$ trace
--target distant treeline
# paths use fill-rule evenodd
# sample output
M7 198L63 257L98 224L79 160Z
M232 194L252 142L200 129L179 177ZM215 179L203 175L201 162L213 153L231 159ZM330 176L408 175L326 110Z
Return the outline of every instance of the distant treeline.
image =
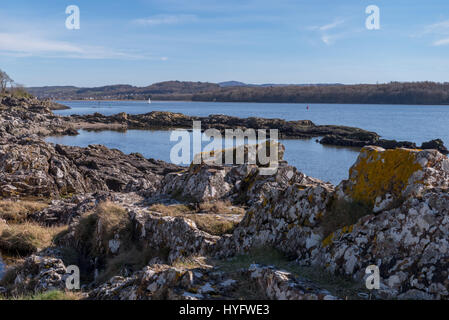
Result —
M252 86L222 86L212 83L190 82L171 81L154 84L147 87L136 87L125 85L110 86L95 88L55 87L29 88L30 93L42 98L67 99L121 99L144 100L150 98L154 100L180 100L234 102L265 102L288 103L322 103L387 104L421 104L432 105L449 104L449 83L419 82L404 83L400 82L393 82L386 84L334 85L301 85L269 86L258 87Z

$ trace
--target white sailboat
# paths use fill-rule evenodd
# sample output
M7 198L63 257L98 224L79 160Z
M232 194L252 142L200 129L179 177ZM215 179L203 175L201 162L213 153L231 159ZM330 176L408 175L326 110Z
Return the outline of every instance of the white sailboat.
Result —
M151 98L148 99L148 104L151 104Z

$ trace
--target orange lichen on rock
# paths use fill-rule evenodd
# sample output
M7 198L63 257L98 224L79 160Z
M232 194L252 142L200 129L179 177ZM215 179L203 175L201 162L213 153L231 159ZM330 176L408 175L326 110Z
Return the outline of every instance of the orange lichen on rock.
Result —
M401 196L402 192L410 182L410 177L416 172L423 169L422 165L417 160L417 154L421 151L412 149L404 149L386 150L376 147L365 147L362 150L357 162L350 170L349 188L345 191L353 200L364 202L368 204L373 204L378 196L382 197L386 194L391 194L396 198Z

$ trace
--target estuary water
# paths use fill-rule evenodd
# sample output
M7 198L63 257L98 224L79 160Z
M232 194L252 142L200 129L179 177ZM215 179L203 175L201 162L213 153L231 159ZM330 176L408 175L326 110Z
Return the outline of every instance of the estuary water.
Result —
M310 120L317 124L328 124L352 126L376 132L386 139L407 140L419 143L440 137L449 146L449 106L370 105L324 104L236 103L204 102L154 102L149 104L145 101L57 101L70 107L70 110L63 110L54 112L61 115L101 113L107 115L123 112L130 114L137 114L155 111L166 111L177 112L189 115L204 116L212 114L223 114L240 117L280 118L287 120ZM348 177L348 170L357 158L358 149L323 146L315 142L315 138L301 140L285 140L281 141L286 147L285 159L307 175L337 184ZM138 152L149 158L170 161L170 151L177 142L170 142L170 131L155 131L129 130L125 132L104 131L100 132L90 132L81 130L79 136L49 137L47 141L60 144L79 146L87 146L91 144L102 144L108 147L118 149L126 153Z

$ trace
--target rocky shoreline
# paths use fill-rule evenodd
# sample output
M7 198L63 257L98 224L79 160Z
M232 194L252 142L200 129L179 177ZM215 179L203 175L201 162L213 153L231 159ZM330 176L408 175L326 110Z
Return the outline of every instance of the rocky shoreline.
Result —
M202 130L212 129L219 129L223 134L225 129L237 129L246 130L252 128L269 130L274 129L279 130L279 139L294 139L317 138L322 137L318 142L327 145L350 147L363 147L368 145L379 146L389 150L401 147L412 148L419 148L414 142L379 139L381 137L376 133L353 127L330 125L316 125L310 120L287 121L282 119L248 118L241 118L223 115L211 115L207 117L188 116L180 113L154 111L149 113L134 115L123 113L107 116L97 113L90 115L74 115L65 118L67 122L73 123L75 128L79 129L102 130L126 130L130 129L165 130L178 128L191 129L193 121L201 121ZM420 148L431 148L436 149L445 154L449 152L440 139L436 139L423 144Z
M443 140L436 139L423 143L420 147L413 142L381 139L377 133L354 127L331 125L316 125L310 120L287 121L282 119L250 118L241 118L223 115L211 115L207 117L190 116L179 113L156 111L144 114L133 115L124 113L108 116L97 113L89 115L74 115L63 117L57 116L49 111L69 108L49 100L40 101L36 99L16 98L10 96L0 97L0 112L9 109L14 110L13 114L22 119L28 111L32 111L34 119L30 121L33 126L37 127L35 133L40 136L57 135L77 135L79 129L99 131L106 130L124 131L133 129L150 130L191 129L194 121L201 121L201 130L216 129L223 134L226 129L277 129L279 133L279 139L297 139L320 138L317 142L326 145L361 148L368 145L381 147L385 149L405 148L418 149L436 149L444 154L449 154L449 150L444 145Z
M261 176L259 166L250 164L221 166L203 163L186 168L96 145L83 148L49 144L42 137L58 134L77 134L76 130L87 125L119 125L125 128L190 128L193 118L203 121L203 128L279 128L284 137L304 137L334 135L350 141L380 141L376 134L353 128L317 126L310 122L290 122L262 119L240 119L223 116L200 118L162 112L135 116L123 114L107 117L101 115L62 117L55 116L47 104L11 98L0 100L0 251L25 257L9 267L0 283L0 298L28 297L56 290L66 294L67 266L77 265L81 272L81 288L70 296L82 299L142 300L157 299L268 299L323 300L376 298L381 299L448 299L449 217L449 159L437 150L442 148L438 141L423 145L424 149L370 146L364 146L356 162L350 170L348 179L335 186L307 176L281 159L276 175ZM381 288L370 291L365 287L365 268L370 265L379 266Z

